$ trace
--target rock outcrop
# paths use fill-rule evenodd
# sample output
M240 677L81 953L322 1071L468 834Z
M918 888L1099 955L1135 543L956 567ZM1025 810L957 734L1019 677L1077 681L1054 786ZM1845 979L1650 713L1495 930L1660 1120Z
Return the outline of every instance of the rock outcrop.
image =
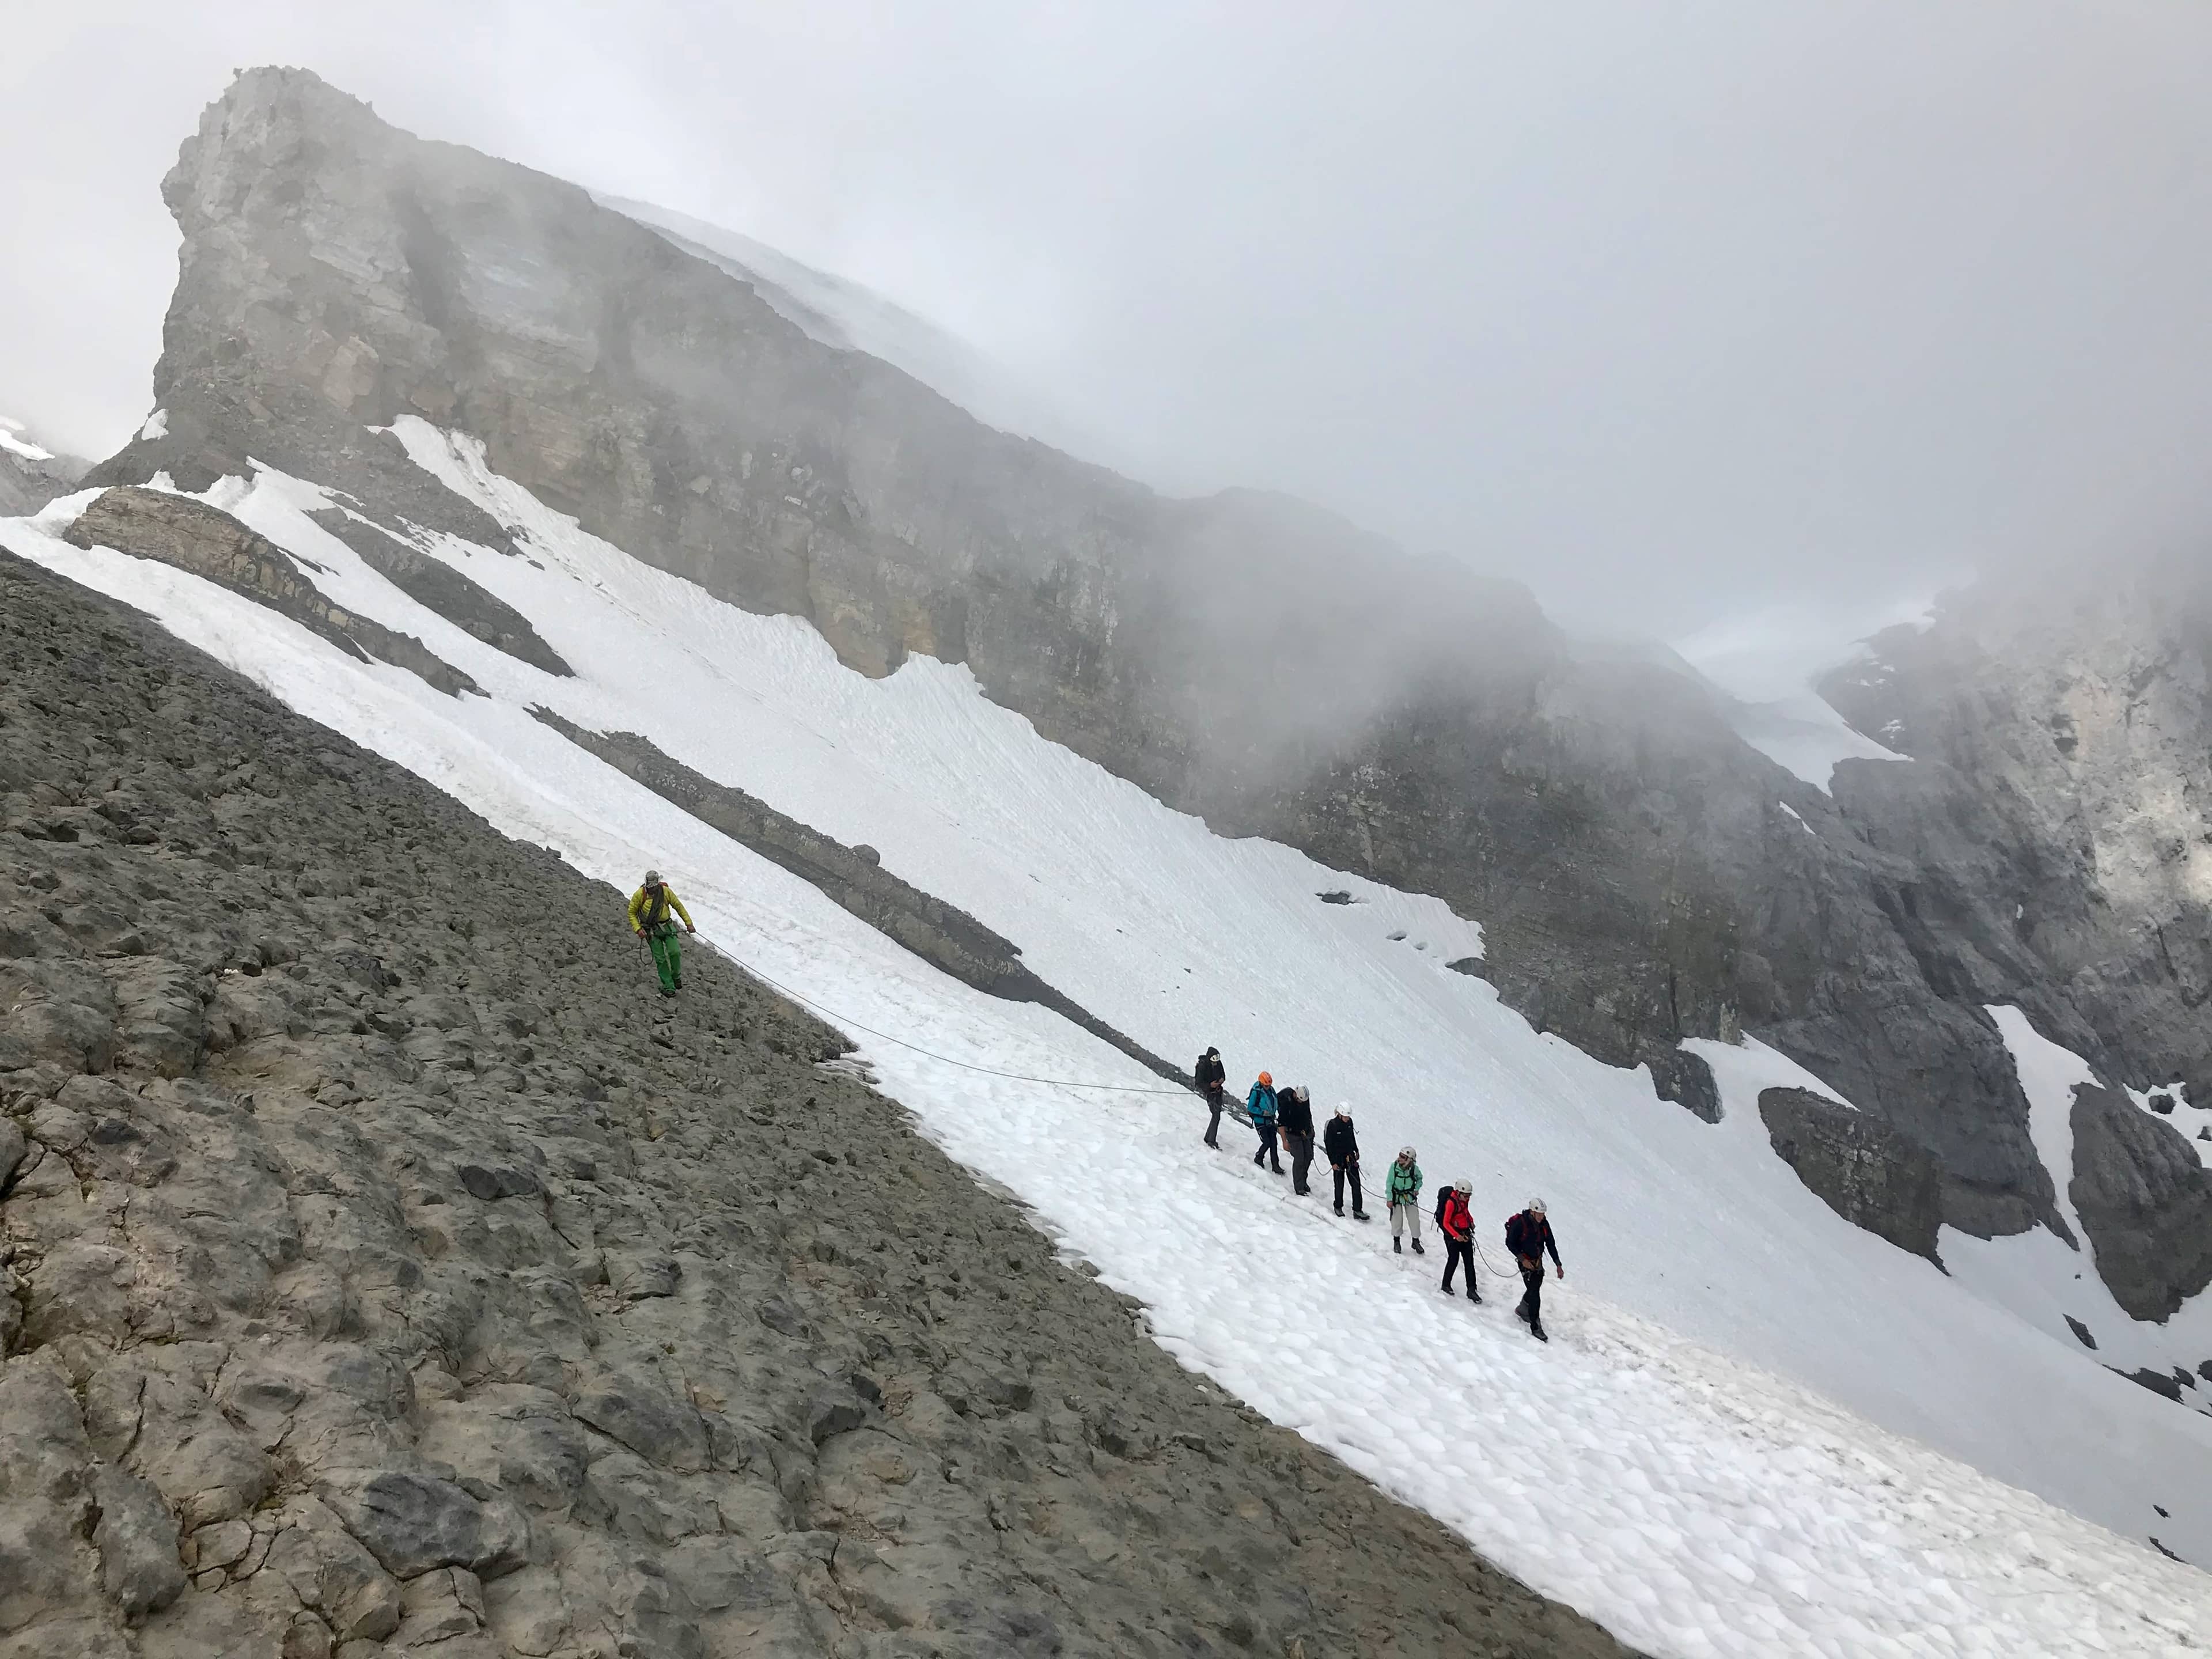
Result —
M2076 1089L2071 1114L2075 1172L2069 1189L2100 1274L2122 1308L2136 1319L2165 1321L2212 1281L2212 1176L2182 1135L2113 1089L2087 1084Z
M446 695L483 694L470 677L436 657L421 641L342 609L320 592L294 556L218 508L185 496L145 488L106 489L62 534L80 548L98 546L163 562L249 598L338 646L361 661L374 659L406 669Z
M1880 1121L1799 1088L1768 1088L1759 1094L1759 1109L1774 1150L1807 1187L1839 1216L1899 1247L1941 1265L1936 1245L1942 1221L1942 1172L1932 1158Z
M622 896L494 831L427 784L313 726L124 609L0 555L0 1652L89 1659L360 1659L430 1647L444 1656L856 1656L1374 1652L1510 1652L1614 1656L1610 1638L1493 1571L1449 1535L1188 1373L1133 1327L1127 1303L1057 1260L1054 1244L913 1133L898 1107L833 1067L836 1035L705 952L675 1016L653 993L621 924Z
M572 678L574 671L540 636L527 618L461 572L414 546L392 532L342 508L330 508L313 515L322 526L355 550L363 562L422 604L474 637L553 676Z
M880 674L916 651L968 663L988 693L1058 740L1230 832L1267 834L1383 882L1439 896L1485 926L1485 971L1510 1006L1610 1063L1650 1063L1657 1087L1708 1117L1719 1109L1708 1078L1676 1053L1683 1037L1756 1032L1937 1163L1945 1220L1984 1236L2061 1221L2008 1054L1984 1006L2013 1001L2114 1078L2165 1083L2200 1039L2202 896L2158 924L2172 966L2083 919L2126 908L2058 827L2021 813L1953 751L1911 747L1915 763L1846 762L1830 799L1745 746L1707 687L1650 654L1581 649L1544 620L1524 592L1395 549L1313 507L1249 491L1178 501L978 422L890 366L811 340L744 283L555 179L401 133L307 74L253 70L210 109L164 186L186 249L155 380L167 427L105 465L104 480L204 485L257 458L339 489L397 535L435 529L507 547L507 532L410 466L383 427L410 413L475 435L495 468L635 555L746 608L808 617L852 666ZM1277 670L1285 644L1326 672ZM2126 1017L2076 1011L2094 993Z

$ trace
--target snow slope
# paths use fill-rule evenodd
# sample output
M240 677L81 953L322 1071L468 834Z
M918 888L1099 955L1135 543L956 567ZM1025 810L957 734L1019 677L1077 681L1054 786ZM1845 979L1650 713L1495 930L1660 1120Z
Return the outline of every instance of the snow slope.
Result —
M2142 1539L2212 1562L2212 1424L2106 1371L2044 1307L2005 1299L2081 1265L2038 1259L1972 1286L1842 1223L1771 1155L1755 1109L1763 1085L1824 1086L1771 1050L1705 1044L1727 1109L1712 1127L1503 1010L1488 985L1443 966L1480 951L1480 931L1433 900L1393 892L1261 841L1228 841L1036 736L1025 720L982 699L965 670L918 658L882 681L851 674L806 624L735 611L586 535L484 468L479 451L410 419L398 431L417 461L520 532L526 560L426 536L423 544L525 612L578 677L555 680L479 643L399 592L305 515L328 498L280 474L222 483L210 498L313 561L333 599L422 639L490 694L451 700L399 669L359 663L258 606L165 567L58 540L72 503L0 527L0 544L143 608L291 704L451 791L498 825L627 889L649 862L666 870L720 947L830 1012L927 1133L1035 1206L1041 1222L1149 1309L1156 1336L1180 1358L1462 1532L1486 1555L1656 1655L2171 1653L2212 1647L2212 1579L2159 1558ZM1429 1257L1393 1257L1380 1228L1337 1221L1233 1152L1203 1148L1194 1102L1042 1009L986 998L931 969L803 884L693 821L528 717L537 702L587 726L628 729L837 837L879 848L886 866L1014 939L1042 976L1154 1050L1181 1055L1218 1042L1241 1083L1261 1065L1357 1112L1375 1176L1401 1141L1416 1142L1431 1182L1468 1173L1490 1260L1503 1263L1497 1224L1534 1189L1548 1199L1571 1276L1547 1289L1550 1346L1531 1343L1496 1293L1481 1309L1438 1297ZM964 1065L1109 1086L1051 1087L964 1069ZM1947 1262L1976 1242L1943 1235Z
M2089 1334L2097 1362L2127 1371L2143 1370L2188 1377L2178 1403L2199 1413L2212 1413L2212 1377L2199 1374L2198 1367L2212 1359L2212 1297L2198 1295L2162 1325L2136 1322L2120 1307L2084 1252L2076 1252L2047 1229L1987 1241L1946 1232L1943 1255L1959 1281L1990 1303L2010 1309L2041 1329L2074 1333L2069 1319ZM2007 1043L2031 1108L2030 1135L2051 1177L2057 1208L2076 1237L2087 1237L2069 1194L2075 1170L2071 1111L2074 1085L2094 1079L2094 1073L2080 1056L2038 1034L2025 1014L2014 1007L1989 1009ZM2183 1104L2171 1121L2187 1130L2203 1115ZM2173 1541L2154 1526L2150 1529L2169 1545Z

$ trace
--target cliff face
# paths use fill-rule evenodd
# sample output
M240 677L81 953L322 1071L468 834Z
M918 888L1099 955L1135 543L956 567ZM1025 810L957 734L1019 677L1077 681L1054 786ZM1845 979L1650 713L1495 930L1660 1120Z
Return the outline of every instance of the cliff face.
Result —
M156 386L168 429L106 463L101 482L141 482L160 469L191 488L258 459L350 493L364 514L399 531L407 520L498 545L505 533L412 467L376 428L410 411L483 440L492 465L627 550L748 609L807 617L853 667L881 674L917 651L968 663L988 693L1054 738L1228 831L1275 836L1336 865L1443 897L1486 925L1487 974L1514 1007L1608 1061L1649 1061L1669 1097L1706 1104L1711 1082L1679 1040L1750 1030L1801 1059L1940 1165L1943 1219L1984 1234L2059 1222L2009 1060L1981 1005L2014 1000L2124 1082L2165 1081L2189 1038L2134 1039L2188 1018L2186 972L2160 979L2086 917L2112 906L2104 872L2061 833L2068 809L1993 796L1985 770L1934 747L1915 763L1846 763L1830 800L1743 744L1702 685L1659 664L1579 651L1516 589L1404 554L1312 507L1249 491L1179 501L980 423L887 364L811 341L741 282L555 179L398 132L308 75L257 70L212 106L164 186L185 240ZM2020 903L2069 944L2063 962L2014 927ZM2125 1020L2076 1012L2081 988L2108 983ZM2177 904L2166 938L2203 927L2203 897Z
M1992 901L1979 950L2028 980L2039 1024L2082 1053L2105 1052L2114 1072L2137 1086L2179 1079L2212 1100L2212 1029L2200 1014L2212 988L2212 563L2199 559L2081 573L2020 597L1980 591L1954 601L1928 629L1894 629L1872 641L1870 659L1831 674L1824 692L1856 724L1948 780L1947 823L1900 811L1894 780L1853 773L1849 811L1889 832L1948 909L1974 893ZM1965 822L1952 801L1971 799L1979 817Z

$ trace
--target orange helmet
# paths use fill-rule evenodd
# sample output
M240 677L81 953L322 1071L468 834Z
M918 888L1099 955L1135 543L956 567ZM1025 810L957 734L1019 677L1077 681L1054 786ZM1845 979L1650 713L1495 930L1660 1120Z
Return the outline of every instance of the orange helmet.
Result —
M1263 1070L1258 1073L1258 1083L1272 1086L1272 1076L1270 1073Z

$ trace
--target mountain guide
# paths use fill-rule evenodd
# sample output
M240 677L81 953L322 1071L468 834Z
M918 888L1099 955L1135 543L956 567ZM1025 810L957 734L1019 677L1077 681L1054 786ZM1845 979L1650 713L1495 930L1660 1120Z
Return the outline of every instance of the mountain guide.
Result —
M1525 1288L1524 1296L1515 1313L1530 1327L1531 1333L1540 1340L1548 1340L1540 1319L1540 1295L1544 1282L1543 1255L1547 1249L1559 1277L1564 1279L1564 1270L1541 1199L1531 1198L1524 1211L1509 1218L1505 1226L1505 1243L1521 1270Z
M1464 1264L1466 1293L1469 1300L1478 1303L1481 1300L1476 1283L1472 1217L1468 1201L1472 1183L1463 1178L1442 1192L1437 1218L1445 1242L1447 1261L1441 1288L1449 1295L1455 1268Z
M1225 1072L1217 1048L1209 1047L1199 1059L1194 1071L1194 1082L1205 1100L1210 1113L1209 1122L1204 1139L1207 1146L1218 1150L1218 1126L1225 1103L1224 1091Z
M629 901L629 915L633 932L648 942L663 996L674 996L682 987L680 934L671 913L682 919L682 932L694 934L697 931L683 903L656 871L648 871L643 884Z
M1259 1136L1259 1149L1252 1160L1256 1166L1272 1162L1273 1174L1285 1174L1278 1151L1278 1100L1269 1072L1261 1071L1248 1096L1246 1106L1251 1121Z
M1417 1162L1414 1147L1406 1146L1386 1172L1384 1198L1389 1218L1394 1253L1402 1254L1401 1231L1409 1229L1413 1254L1424 1255L1419 1218L1422 1175Z
M1370 1218L1365 1211L1359 1173L1359 1159L1353 1121L1347 1107L1340 1107L1323 1132L1323 1147L1334 1175L1334 1213L1340 1217L1345 1213L1344 1200L1347 1179L1351 1188L1353 1218L1364 1221Z
M1302 1086L1278 1091L1279 1121L1283 1141L1292 1157L1291 1175L1294 1194L1305 1196L1310 1191L1308 1175L1313 1158L1315 1133L1309 1090Z

